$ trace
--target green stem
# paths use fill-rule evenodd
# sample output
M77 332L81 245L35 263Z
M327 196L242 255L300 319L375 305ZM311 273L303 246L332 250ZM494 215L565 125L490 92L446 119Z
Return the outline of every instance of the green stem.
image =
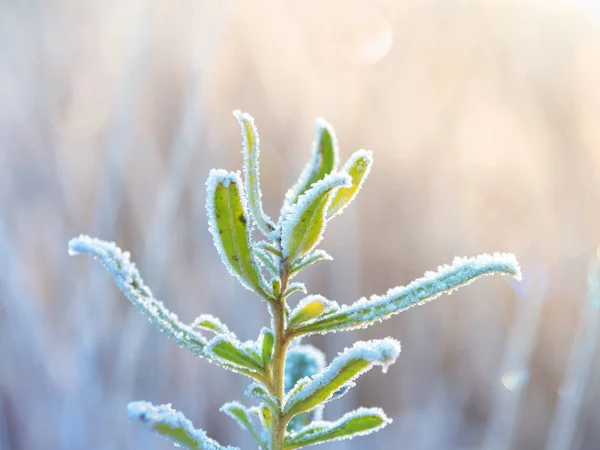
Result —
M288 268L282 261L280 274L281 288L281 293L276 302L271 304L271 306L274 322L274 337L275 341L274 346L272 381L272 392L279 401L279 405L283 406L285 373L285 356L287 347L289 343L289 338L286 333L285 326L285 299L282 294L286 291L289 279ZM273 419L271 434L272 450L283 450L283 444L288 420L281 409Z

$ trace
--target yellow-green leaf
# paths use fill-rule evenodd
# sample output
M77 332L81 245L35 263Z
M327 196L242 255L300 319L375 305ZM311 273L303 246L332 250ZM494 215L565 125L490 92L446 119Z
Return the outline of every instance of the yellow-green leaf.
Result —
M346 172L352 177L352 185L349 187L343 187L337 190L331 201L327 214L328 218L330 218L341 213L346 206L355 198L363 183L367 177L371 169L373 160L372 152L364 150L360 150L352 154L342 170Z

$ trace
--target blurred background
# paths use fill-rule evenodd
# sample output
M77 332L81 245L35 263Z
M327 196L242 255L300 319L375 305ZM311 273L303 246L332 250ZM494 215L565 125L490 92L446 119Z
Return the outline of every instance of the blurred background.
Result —
M251 404L242 394L247 381L187 354L157 332L123 297L97 262L67 256L67 240L81 232L110 240L131 251L149 287L187 323L202 312L216 314L243 339L254 339L267 319L266 306L230 277L220 262L207 229L204 182L210 168L241 169L241 137L231 110L239 108L254 115L261 134L261 173L266 211L273 217L309 156L316 116L324 116L337 130L342 160L361 147L375 151L375 166L357 201L328 227L323 246L335 259L315 265L301 277L311 291L344 303L402 284L458 256L497 251L513 251L522 263L524 281L518 284L501 277L486 278L452 295L360 332L308 339L332 357L356 340L392 335L402 341L402 356L384 377L378 370L362 377L354 391L325 409L331 421L356 406L382 406L395 423L376 434L321 448L370 449L600 449L600 369L596 353L600 300L598 250L600 238L600 8L591 1L324 0L319 2L172 0L4 1L0 1L0 449L162 449L171 447L127 418L126 403L140 399L173 404L220 443L254 448L249 439L218 407L233 398Z

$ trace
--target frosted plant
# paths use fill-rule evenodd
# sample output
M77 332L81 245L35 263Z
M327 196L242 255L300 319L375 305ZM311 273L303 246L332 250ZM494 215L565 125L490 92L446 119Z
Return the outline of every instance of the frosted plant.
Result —
M262 208L259 180L259 137L251 115L235 111L243 136L244 163L243 174L212 169L206 182L209 228L218 252L228 271L263 300L271 315L271 325L262 329L255 341L241 342L232 331L217 318L202 314L190 325L184 324L158 300L144 283L128 252L123 252L114 244L83 236L70 240L70 254L89 253L101 262L130 301L180 346L213 363L252 379L245 393L255 405L245 406L237 402L226 403L221 409L252 436L260 450L294 449L329 441L356 437L381 429L392 421L378 408L359 408L332 422L321 420L324 404L341 396L354 386L355 379L376 365L384 371L395 362L400 352L400 343L391 338L356 343L342 352L327 366L323 352L299 342L303 336L363 328L452 291L484 275L503 274L520 278L520 268L512 254L483 255L472 258L456 258L451 265L442 266L405 286L394 287L383 295L360 299L347 306L310 293L293 308L288 307L288 298L294 293L307 291L303 284L291 281L301 270L319 261L332 259L325 251L316 248L322 239L327 223L344 210L357 194L368 175L373 161L371 152L359 149L339 170L337 142L331 127L322 119L318 120L311 158L296 184L287 193L277 222L268 217ZM129 416L175 444L190 449L228 449L209 438L169 405L154 406L146 402L134 402L129 405ZM254 226L264 236L264 240L253 241Z

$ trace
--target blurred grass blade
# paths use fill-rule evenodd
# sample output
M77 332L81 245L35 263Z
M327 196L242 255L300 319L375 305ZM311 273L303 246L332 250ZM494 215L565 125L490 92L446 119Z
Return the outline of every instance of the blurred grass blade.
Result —
M315 183L321 180L335 169L338 163L338 155L337 140L332 127L322 118L318 118L315 127L315 139L313 143L311 158L303 170L297 183L287 192L282 212L286 211L290 207L295 204L301 195L309 189Z
M205 432L194 428L192 423L180 412L174 410L168 405L155 406L145 401L132 402L128 406L128 412L130 419L140 422L160 436L176 445L187 449L204 450L233 450L237 448L228 446L226 447L207 437Z
M318 249L309 253L295 263L294 263L289 272L289 276L292 277L305 268L311 265L316 262L323 260L332 260L333 258L326 252L322 250ZM343 187L339 189L344 189Z
M326 225L325 214L330 202L332 193L340 186L350 186L351 179L347 173L334 173L327 176L315 184L299 198L298 202L291 207L283 218L281 226L281 242L284 260L289 264L293 264L298 258L311 251L320 241Z
M380 408L360 408L356 410L346 414L337 421L333 422L319 421L314 422L295 433L290 433L286 438L284 442L284 449L291 450L310 445L318 444L335 440L347 439L363 435L366 435L379 430L388 425L391 421Z
M250 410L238 402L228 402L222 406L220 410L236 421L241 428L249 432L258 444L260 450L268 450L267 443L263 440L259 431L256 427Z
M144 283L134 263L130 261L130 252L124 252L113 243L82 235L69 241L69 254L74 255L87 253L98 259L111 275L119 288L135 307L148 317L150 321L177 343L181 347L191 351L199 356L206 356L204 351L207 341L204 337L191 327L181 322L176 315L168 310L163 303L154 298L152 292Z
M305 323L297 327L296 335L348 330L365 327L404 311L409 308L434 299L445 293L449 293L483 276L496 274L511 275L520 280L520 268L513 254L497 254L491 255L482 255L472 258L456 258L451 266L445 266L439 267L437 272L429 272L423 277L412 282L406 287L401 286L391 289L383 296L373 296L369 299L363 298L349 306L342 306L338 311Z
M238 174L219 170L211 170L206 184L207 188L207 200L206 204L209 221L209 227L214 239L214 243L227 269L238 278L242 285L269 300L272 296L259 270L251 249L250 236L247 221L246 201L241 180Z
M245 184L248 190L249 209L254 220L259 230L265 235L272 238L276 238L275 227L273 222L264 212L261 199L262 195L259 182L259 135L252 116L237 110L233 113L240 125L243 138L244 170L244 176Z
M352 185L349 187L342 187L335 193L327 212L327 217L330 218L341 213L346 206L355 198L368 175L371 169L373 161L372 152L365 150L360 150L352 154L342 170L348 173L352 179Z
M299 390L293 390L286 398L284 402L284 412L287 416L292 417L303 412L309 411L321 404L327 402L342 387L352 382L360 375L376 365L380 365L385 373L388 366L395 362L400 352L400 343L392 338L386 338L381 340L359 341L336 357L326 369L312 377L309 383Z
M208 314L203 314L198 317L192 322L192 328L197 328L205 331L209 331L213 333L221 335L230 333L230 331L226 325L221 322L218 318Z

